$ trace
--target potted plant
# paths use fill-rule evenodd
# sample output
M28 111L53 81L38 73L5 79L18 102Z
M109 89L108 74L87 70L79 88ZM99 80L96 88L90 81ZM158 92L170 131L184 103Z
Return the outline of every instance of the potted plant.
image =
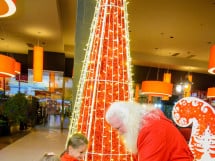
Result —
M26 129L27 128L28 110L29 104L28 100L25 96L25 94L19 93L9 98L8 99L5 103L4 106L3 114L8 118L10 123L15 124L19 123L19 129L22 130Z

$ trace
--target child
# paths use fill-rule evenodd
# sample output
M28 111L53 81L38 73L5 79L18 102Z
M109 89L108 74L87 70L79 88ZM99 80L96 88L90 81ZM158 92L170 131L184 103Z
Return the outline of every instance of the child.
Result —
M68 142L66 151L61 155L61 161L78 161L83 159L86 151L87 150L88 142L87 138L82 134L80 133L76 133L74 134L70 137Z
M41 159L40 161L60 161L60 157L53 153L54 152L48 152L50 153L45 153Z

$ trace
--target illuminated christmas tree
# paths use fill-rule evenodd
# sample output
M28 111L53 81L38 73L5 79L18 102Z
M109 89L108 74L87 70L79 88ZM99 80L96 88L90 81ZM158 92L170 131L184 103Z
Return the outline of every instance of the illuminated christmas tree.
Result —
M127 5L126 0L98 0L96 6L94 16L91 27L90 37L89 38L84 61L80 77L79 84L71 120L69 132L69 136L75 132L81 132L87 136L89 140L89 148L85 160L102 161L131 161L131 155L127 152L123 143L119 137L118 132L110 127L106 122L104 118L105 116L105 112L112 102L122 100L122 101L133 100L133 95L130 60L129 35L128 28Z

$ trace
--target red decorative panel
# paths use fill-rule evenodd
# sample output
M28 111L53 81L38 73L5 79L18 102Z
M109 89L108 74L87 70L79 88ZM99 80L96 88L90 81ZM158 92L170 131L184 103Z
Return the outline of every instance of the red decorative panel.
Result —
M204 101L195 97L185 97L187 98L183 98L177 102L173 108L172 115L173 113L173 118L177 125L181 126L182 127L186 127L192 125L192 129L191 136L189 142L189 146L194 155L195 161L211 161L215 160L215 111L213 107L211 105Z

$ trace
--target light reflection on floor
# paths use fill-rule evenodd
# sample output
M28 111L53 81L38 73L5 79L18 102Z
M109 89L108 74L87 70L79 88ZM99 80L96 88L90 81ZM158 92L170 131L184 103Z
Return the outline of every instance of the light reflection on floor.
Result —
M48 118L48 124L46 126L57 128L60 128L61 126L61 120L60 115L49 115ZM67 117L64 118L63 128L68 128L69 126L69 118Z

